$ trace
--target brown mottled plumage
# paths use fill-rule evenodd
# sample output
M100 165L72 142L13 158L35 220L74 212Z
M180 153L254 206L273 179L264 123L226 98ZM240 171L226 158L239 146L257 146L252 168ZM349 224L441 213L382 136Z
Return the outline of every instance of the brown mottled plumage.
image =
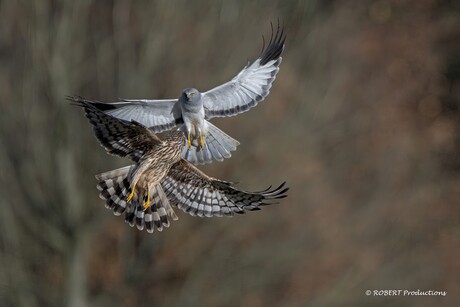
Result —
M242 213L246 210L259 210L259 206L275 203L277 199L284 198L288 189L284 187L284 183L274 190L270 188L259 192L247 192L236 188L229 182L219 180L206 175L181 156L185 140L184 134L180 130L169 132L163 140L159 139L150 129L134 121L130 122L113 117L104 113L85 101L78 97L67 97L76 104L84 108L86 116L92 125L95 135L107 152L118 156L131 158L136 164L96 175L99 181L98 188L101 192L100 197L106 201L106 207L112 209L115 215L119 215L125 212L125 220L132 226L136 225L141 231L145 226L148 232L153 232L155 226L160 232L163 227L169 227L168 216L174 220L178 220L171 204L192 215L211 217L212 216L231 216L235 213Z

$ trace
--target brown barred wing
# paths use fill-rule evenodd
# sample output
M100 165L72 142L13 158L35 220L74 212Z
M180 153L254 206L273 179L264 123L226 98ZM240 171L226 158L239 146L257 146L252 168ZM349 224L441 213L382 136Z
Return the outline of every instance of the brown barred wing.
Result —
M279 199L286 197L288 189L283 182L278 188L273 189L269 188L263 191L253 192L244 191L234 187L232 183L219 180L208 176L202 172L186 160L183 159L172 166L166 177L162 180L161 184L171 203L190 215L203 217L222 216L232 216L236 213L242 214L247 210L251 211L260 209L259 206L267 205L277 203Z
M136 122L131 122L116 118L101 111L82 98L77 96L72 97L66 97L75 104L84 108L86 116L92 125L95 136L108 153L122 157L127 157L137 163L144 154L152 149L151 148L162 141L150 130L144 126Z

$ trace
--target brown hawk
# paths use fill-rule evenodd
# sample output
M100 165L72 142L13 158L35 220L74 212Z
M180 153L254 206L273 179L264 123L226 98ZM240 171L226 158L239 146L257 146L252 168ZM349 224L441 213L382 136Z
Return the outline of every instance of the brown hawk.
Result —
M165 227L169 227L169 218L176 221L178 216L174 212L172 205L193 216L207 217L218 216L231 216L235 213L242 213L246 210L260 210L259 206L272 204L285 197L288 190L283 182L278 188L273 189L269 188L258 192L247 192L234 187L232 183L213 178L202 172L189 162L181 157L182 149L186 141L184 134L179 130L169 132L163 140L159 139L152 131L138 122L119 119L105 113L78 97L67 97L76 104L84 108L86 116L92 125L96 137L108 153L123 157L127 157L134 161L133 165L96 175L99 182L100 197L106 201L106 207L112 209L115 215L119 215L125 212L125 221L141 230L145 227L148 232L153 232L155 227L160 231Z

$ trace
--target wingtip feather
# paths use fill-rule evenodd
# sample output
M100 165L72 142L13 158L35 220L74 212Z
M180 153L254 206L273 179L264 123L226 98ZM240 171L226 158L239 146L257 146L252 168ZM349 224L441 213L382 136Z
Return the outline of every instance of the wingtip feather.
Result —
M273 24L271 21L271 33L272 31L271 37L266 49L262 53L260 57L259 57L261 65L264 65L270 61L279 58L283 52L285 47L286 35L284 30L284 26L281 26L278 19L278 22L276 32L274 30Z

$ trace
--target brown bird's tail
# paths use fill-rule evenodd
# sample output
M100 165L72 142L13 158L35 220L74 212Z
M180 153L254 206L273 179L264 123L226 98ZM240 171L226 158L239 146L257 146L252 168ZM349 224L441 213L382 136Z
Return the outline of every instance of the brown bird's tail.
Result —
M146 229L149 233L153 233L155 226L160 232L165 227L170 227L168 216L174 220L178 219L159 183L150 190L151 200L150 207L144 208L144 205L147 200L147 193L141 196L136 189L133 197L128 202L127 199L131 192L130 175L135 167L135 165L128 166L96 175L96 179L99 180L97 187L100 191L100 198L106 201L106 207L113 210L114 215L120 215L125 211L125 221L132 227L135 225L140 230Z
M132 202L128 207L126 211L125 220L132 228L135 224L140 231L145 227L148 233L153 233L155 226L158 231L162 231L164 227L168 228L170 224L168 216L173 220L178 220L178 218L171 206L160 184L156 184L150 191L151 197L151 205L145 209L143 205L147 199L147 194L141 199L135 197L134 195Z
M112 209L115 215L120 215L126 210L127 204L126 200L131 191L129 179L129 175L131 171L136 166L132 165L99 174L95 176L99 182L97 187L100 192L100 198L106 201L106 208Z

